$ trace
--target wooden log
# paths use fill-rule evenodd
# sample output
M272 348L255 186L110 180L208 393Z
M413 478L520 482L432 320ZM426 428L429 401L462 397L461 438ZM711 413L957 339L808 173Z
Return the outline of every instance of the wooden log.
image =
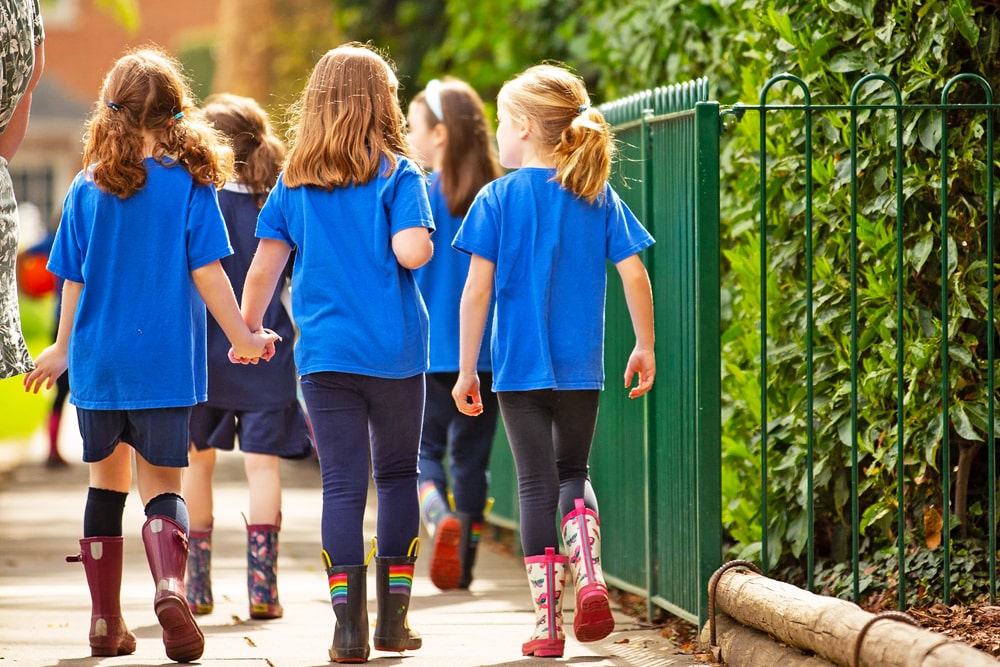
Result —
M720 657L728 667L772 667L778 665L782 667L832 667L833 663L814 655L808 655L796 648L776 641L764 633L735 621L725 614L716 613L716 641L721 653ZM702 634L702 645L710 644L707 624Z
M853 667L855 645L859 633L875 616L849 601L814 594L796 587L759 575L739 570L728 570L719 577L714 597L716 612L721 611L740 623L771 635L783 642L816 654L837 665ZM1000 661L965 644L936 633L893 620L880 620L867 629L861 648L859 667L941 667L959 665L966 667L997 667Z

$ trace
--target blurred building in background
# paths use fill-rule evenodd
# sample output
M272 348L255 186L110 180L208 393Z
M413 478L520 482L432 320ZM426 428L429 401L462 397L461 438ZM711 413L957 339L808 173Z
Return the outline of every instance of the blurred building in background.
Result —
M95 0L41 0L46 36L46 63L43 76L34 94L30 122L24 142L10 165L16 196L20 203L33 204L50 229L54 229L60 215L63 198L73 177L81 168L83 125L98 95L103 76L116 59L130 48L155 43L181 59L193 81L196 96L207 93L213 76L212 51L217 33L220 0L139 0L141 16L135 30L130 30L119 20L97 8Z

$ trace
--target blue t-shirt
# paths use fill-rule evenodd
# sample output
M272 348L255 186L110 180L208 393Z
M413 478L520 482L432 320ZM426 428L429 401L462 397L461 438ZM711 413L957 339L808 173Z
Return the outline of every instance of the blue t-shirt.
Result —
M492 334L493 391L521 391L547 388L565 390L602 389L604 379L603 358L604 324L607 261L617 263L652 245L655 241L609 185L596 203L589 203L566 190L554 181L555 169L521 168L484 187L473 203L453 243L455 248L480 256L495 264L494 296L496 303Z
M462 218L453 216L450 212L440 184L440 174L436 173L429 178L429 193L431 208L436 228L435 237L435 252L431 261L413 273L428 309L430 321L430 361L428 371L434 373L459 371L459 314L461 298L470 263L470 256L449 246L462 222ZM485 335L476 368L481 371L491 370L488 339ZM491 330L492 314L486 322L486 331Z
M281 177L259 215L256 236L284 241L295 251L291 287L293 315L301 333L294 349L299 375L332 370L386 378L405 378L427 371L428 315L411 271L399 265L391 248L392 235L411 227L434 229L424 178L417 165L400 155L395 169L386 175L387 160L376 177L367 183L328 190L314 186L286 187Z
M246 410L261 411L282 409L297 400L297 384L293 353L295 334L293 323L281 301L281 295L284 289L286 274L277 286L264 316L267 326L282 337L282 341L276 344L274 356L267 362L244 365L231 363L227 357L231 344L223 331L212 316L208 317L208 406L230 410ZM238 184L228 184L218 194L219 204L225 220L234 253L220 261L228 276L237 299L242 300L245 279L257 247L255 229L259 210L252 194Z
M189 273L232 253L214 187L196 184L183 166L163 166L151 158L144 161L148 180L143 188L125 200L101 190L80 171L70 186L48 264L49 270L67 280L83 283L69 347L70 401L79 407L92 410L137 409L190 406L207 398L206 309Z

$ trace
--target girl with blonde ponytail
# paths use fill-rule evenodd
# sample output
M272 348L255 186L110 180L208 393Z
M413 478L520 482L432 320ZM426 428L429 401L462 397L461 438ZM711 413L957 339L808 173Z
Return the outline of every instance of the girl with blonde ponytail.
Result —
M601 567L597 500L589 478L589 459L604 380L603 357L606 262L613 262L621 277L637 342L625 366L624 377L631 398L640 397L651 389L655 374L653 307L649 278L638 253L655 242L608 183L614 146L609 127L599 110L592 107L583 80L561 66L539 64L506 83L498 94L497 135L501 165L515 171L485 186L476 197L452 245L472 255L461 303L459 376L452 393L458 410L471 416L484 413L476 362L491 299L495 299L492 339L493 383L518 474L521 543L537 618L533 635L521 648L524 655L563 656L562 593L567 573L573 575L576 594L574 632L581 643L603 639L615 629ZM562 513L561 531L567 555L560 555L556 515Z

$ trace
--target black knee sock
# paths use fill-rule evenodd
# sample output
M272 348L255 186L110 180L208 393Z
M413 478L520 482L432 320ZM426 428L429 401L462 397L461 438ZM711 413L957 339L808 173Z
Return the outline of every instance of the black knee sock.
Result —
M85 538L94 537L115 537L123 535L122 520L127 493L89 487L85 508L83 529Z
M147 518L155 516L163 516L173 520L183 528L186 533L189 529L189 518L185 501L180 495L172 493L165 493L157 496L150 500L145 507L145 514Z

